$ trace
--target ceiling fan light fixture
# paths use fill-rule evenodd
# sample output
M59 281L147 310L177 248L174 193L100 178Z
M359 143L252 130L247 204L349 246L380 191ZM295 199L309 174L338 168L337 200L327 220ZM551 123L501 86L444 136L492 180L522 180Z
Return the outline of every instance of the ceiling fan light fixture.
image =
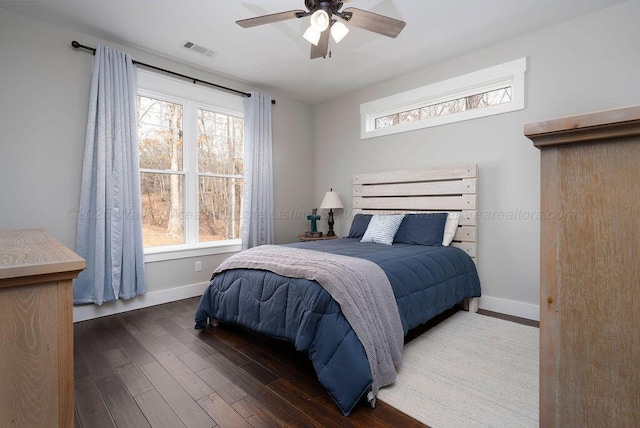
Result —
M344 3L351 0L303 0L306 10L298 9L264 15L236 21L239 26L246 28L289 20L309 17L310 26L304 33L303 37L312 44L310 55L310 59L331 57L329 46L332 37L336 44L345 38L351 27L359 28L392 38L396 38L406 25L406 22L386 16L353 7L342 9ZM340 18L341 22L335 18Z
M349 28L341 22L337 21L331 26L331 28L330 33L335 42L338 43L348 34L349 30Z
M311 43L316 46L318 45L321 36L321 32L314 29L311 25L305 32L303 35L304 38Z
M330 23L330 19L328 13L324 10L320 10L322 9L316 11L311 15L310 22L311 27L316 31L320 33L324 31L328 28Z

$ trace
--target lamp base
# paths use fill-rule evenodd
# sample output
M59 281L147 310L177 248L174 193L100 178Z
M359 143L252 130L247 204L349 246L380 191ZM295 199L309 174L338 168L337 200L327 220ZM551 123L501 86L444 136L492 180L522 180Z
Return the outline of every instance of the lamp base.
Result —
M328 215L328 229L327 236L335 236L335 233L333 229L334 222L333 213L332 209L330 209Z
M323 232L314 232L309 231L305 232L305 237L310 238L319 238L323 236Z

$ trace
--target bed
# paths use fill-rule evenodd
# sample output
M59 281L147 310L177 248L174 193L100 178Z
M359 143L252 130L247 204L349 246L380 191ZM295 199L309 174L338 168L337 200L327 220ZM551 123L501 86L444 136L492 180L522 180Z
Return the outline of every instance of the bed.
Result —
M195 316L196 328L203 328L209 323L227 322L239 325L260 333L293 342L297 350L308 353L319 379L344 415L349 415L356 405L365 399L374 405L378 388L393 381L401 352L402 338L412 329L460 303L475 312L480 294L480 283L476 268L476 235L477 165L462 165L453 167L357 174L353 178L353 200L354 216L348 237L331 240L298 243L281 246L262 246L232 256L217 269L202 297ZM397 222L393 245L361 241L370 239L374 222ZM414 240L409 224L441 231L439 236ZM441 246L443 232L439 228L451 230L451 246ZM458 220L451 229L451 218Z

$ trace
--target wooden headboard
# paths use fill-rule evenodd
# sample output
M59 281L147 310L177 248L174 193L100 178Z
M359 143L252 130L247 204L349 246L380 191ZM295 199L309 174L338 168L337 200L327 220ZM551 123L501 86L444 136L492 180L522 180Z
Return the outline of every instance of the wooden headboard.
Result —
M476 212L477 208L477 164L463 165L415 170L390 171L374 173L353 174L353 213L387 214L417 212L460 212L459 226L452 245L465 250L476 262L477 254Z

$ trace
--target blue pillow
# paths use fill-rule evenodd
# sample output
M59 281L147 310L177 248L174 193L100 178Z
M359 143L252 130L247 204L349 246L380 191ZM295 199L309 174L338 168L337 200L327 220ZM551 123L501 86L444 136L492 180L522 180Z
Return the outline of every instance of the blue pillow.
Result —
M442 245L445 225L448 213L426 213L422 214L406 214L396 234L393 243L399 243L439 246Z
M362 238L371 220L373 214L356 214L353 219L349 234L346 238Z

